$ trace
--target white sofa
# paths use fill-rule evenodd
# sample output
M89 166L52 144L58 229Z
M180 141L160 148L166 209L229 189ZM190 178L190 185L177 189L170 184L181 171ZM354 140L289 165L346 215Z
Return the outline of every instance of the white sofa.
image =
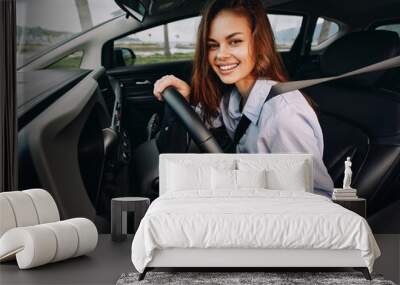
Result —
M60 221L60 216L55 201L48 192L42 189L29 189L31 190L20 191L4 192L0 193L0 262L16 259L20 269L27 269L77 256L83 255L95 249L98 239L98 233L94 224L89 220L85 218L76 218Z

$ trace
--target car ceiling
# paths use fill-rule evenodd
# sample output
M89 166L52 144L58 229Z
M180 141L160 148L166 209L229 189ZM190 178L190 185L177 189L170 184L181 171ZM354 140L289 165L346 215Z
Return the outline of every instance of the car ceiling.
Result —
M400 19L400 0L307 0L261 0L268 11L284 12L316 15L336 20L345 24L352 29L364 28L369 25L378 21L394 19ZM150 9L150 17L158 17L162 15L169 17L172 13L176 16L181 17L188 15L198 14L206 1L180 0L142 0Z

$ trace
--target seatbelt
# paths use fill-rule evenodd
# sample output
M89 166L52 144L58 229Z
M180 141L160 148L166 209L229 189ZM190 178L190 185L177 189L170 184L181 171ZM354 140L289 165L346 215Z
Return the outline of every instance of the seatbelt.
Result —
M397 56L353 71L345 73L341 75L321 78L305 80L294 81L278 83L272 86L270 91L266 99L263 104L275 97L282 94L312 86L322 83L339 79L356 75L377 71L384 70L397 67L400 67L400 56ZM249 126L251 122L247 116L243 114L241 118L235 131L233 142L226 148L226 152L236 152L236 147L240 140L243 136Z

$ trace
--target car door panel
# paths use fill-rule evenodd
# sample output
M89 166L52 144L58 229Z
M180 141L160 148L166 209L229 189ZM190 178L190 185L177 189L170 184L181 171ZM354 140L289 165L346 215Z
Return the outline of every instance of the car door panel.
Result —
M55 199L62 218L70 218L80 216L96 221L96 211L94 203L102 170L101 166L104 160L103 129L109 127L111 120L101 92L98 86L97 80L104 72L103 68L92 72L62 96L55 101L47 108L19 131L18 137L20 143L19 150L20 168L20 181L26 173L32 171L36 173L35 185L29 185L29 182L25 182L24 187L30 188L34 186L43 188L49 191Z

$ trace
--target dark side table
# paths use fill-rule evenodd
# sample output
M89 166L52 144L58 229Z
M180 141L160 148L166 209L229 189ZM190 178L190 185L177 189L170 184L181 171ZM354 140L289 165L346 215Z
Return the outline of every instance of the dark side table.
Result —
M124 241L127 236L127 212L133 212L134 216L134 233L135 233L150 204L150 199L142 197L121 197L119 198L113 198L111 201L111 233L112 241Z
M364 218L366 218L366 199L362 198L353 198L351 199L332 199L333 202L338 204L345 208L346 208L358 214Z

